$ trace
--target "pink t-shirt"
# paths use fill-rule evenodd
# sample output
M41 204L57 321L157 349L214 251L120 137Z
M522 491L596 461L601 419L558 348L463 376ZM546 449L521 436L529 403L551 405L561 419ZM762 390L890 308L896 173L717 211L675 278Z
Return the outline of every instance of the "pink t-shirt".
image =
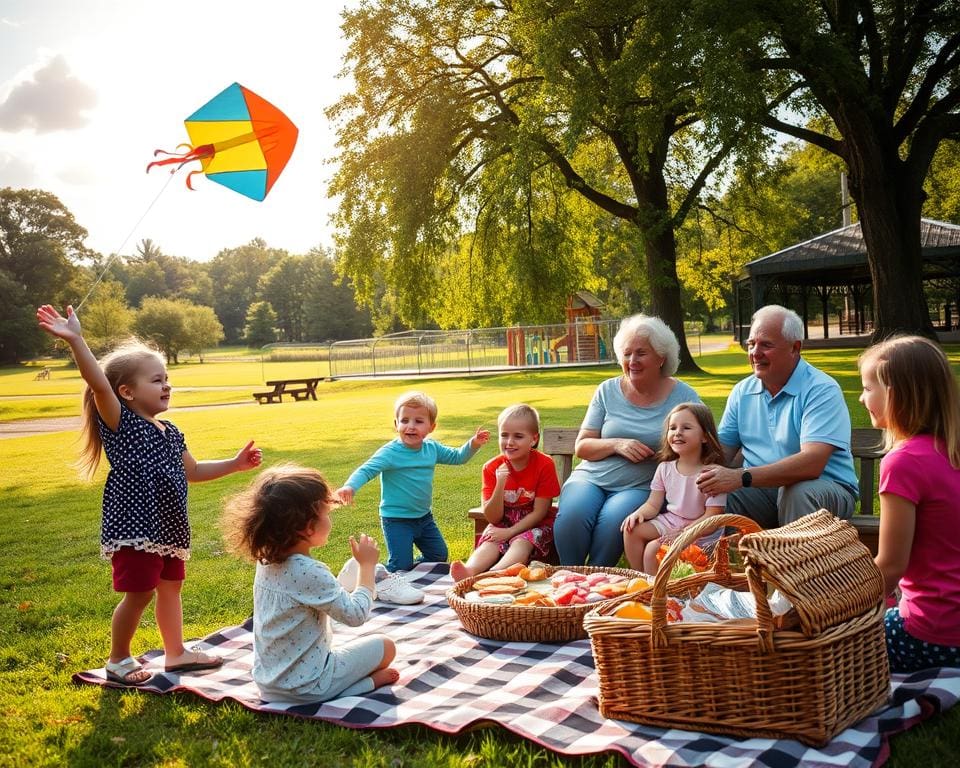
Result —
M534 502L537 497L553 498L559 495L560 487L554 463L551 457L535 449L531 453L526 467L520 471L512 469L505 483L503 499L505 520L515 522L533 511ZM483 467L482 499L486 500L490 498L496 485L496 469L507 460L502 454L488 461ZM550 514L547 519L553 519Z
M901 443L881 460L879 492L900 496L916 505L916 526L908 564L899 584L902 595L899 606L906 630L917 639L941 645L960 646L960 520L960 470L954 469L945 456L937 450L933 438L928 435L917 435Z
M688 476L681 474L675 461L661 462L657 467L651 485L651 490L661 490L665 492L667 511L687 521L693 521L702 517L707 506L726 507L726 493L708 497L700 492L696 484L696 477L698 473Z

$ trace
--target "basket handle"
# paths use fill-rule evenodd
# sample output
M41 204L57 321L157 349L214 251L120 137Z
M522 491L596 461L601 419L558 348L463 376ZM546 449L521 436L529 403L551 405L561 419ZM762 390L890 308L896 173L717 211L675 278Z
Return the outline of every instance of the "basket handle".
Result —
M671 571L684 549L702 537L722 528L733 527L745 533L759 532L761 528L755 521L744 516L732 514L719 514L705 517L683 529L674 541L660 563L654 582L650 604L651 610L651 643L653 648L663 648L669 645L665 631L667 587ZM762 650L772 651L772 618L763 585L747 565L747 578L758 607L758 633ZM718 546L715 550L713 566L716 573L718 557L726 555L726 547ZM728 569L728 563L721 563L719 569ZM766 620L762 621L761 613L766 613Z

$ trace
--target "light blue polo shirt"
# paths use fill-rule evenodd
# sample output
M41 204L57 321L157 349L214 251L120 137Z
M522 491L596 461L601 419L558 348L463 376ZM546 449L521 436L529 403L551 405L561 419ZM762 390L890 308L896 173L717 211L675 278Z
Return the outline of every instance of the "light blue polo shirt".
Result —
M850 416L840 388L836 381L801 358L784 388L773 398L759 379L752 375L738 382L730 393L718 430L719 440L725 447L742 448L745 467L764 466L798 453L802 443L817 442L831 445L836 448L830 456L822 476L848 488L857 497L858 483L850 450L851 426Z

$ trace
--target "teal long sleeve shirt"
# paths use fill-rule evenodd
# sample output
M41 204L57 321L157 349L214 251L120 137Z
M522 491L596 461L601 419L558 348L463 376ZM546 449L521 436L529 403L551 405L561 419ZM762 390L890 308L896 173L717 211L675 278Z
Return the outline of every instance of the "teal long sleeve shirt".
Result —
M433 481L436 464L459 465L464 464L476 453L469 440L458 449L446 446L430 438L425 439L419 450L409 449L397 438L380 448L363 464L350 475L345 484L355 491L380 474L381 486L380 516L387 518L418 518L432 512Z

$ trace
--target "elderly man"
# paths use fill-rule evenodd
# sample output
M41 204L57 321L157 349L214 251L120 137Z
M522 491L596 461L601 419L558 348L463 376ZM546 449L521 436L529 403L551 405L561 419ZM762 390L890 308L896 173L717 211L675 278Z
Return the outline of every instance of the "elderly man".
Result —
M748 516L765 528L778 527L823 507L842 519L852 517L858 492L858 482L850 450L851 422L842 393L836 381L801 358L803 324L797 313L778 305L768 305L754 313L747 348L753 374L737 383L729 396L718 431L728 464L741 449L744 466L735 468L712 465L703 469L697 485L707 497L727 492L727 512Z

